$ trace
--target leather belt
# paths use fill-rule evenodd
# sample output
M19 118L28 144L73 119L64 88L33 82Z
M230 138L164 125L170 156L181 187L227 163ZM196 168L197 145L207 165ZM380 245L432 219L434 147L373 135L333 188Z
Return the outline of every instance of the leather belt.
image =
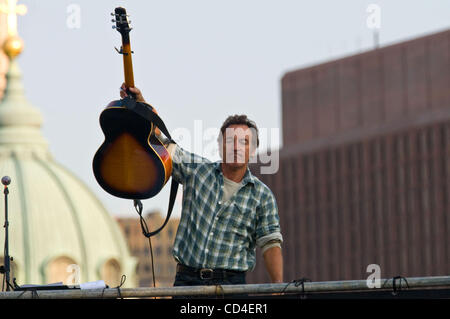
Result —
M245 271L228 270L222 269L200 268L196 268L188 266L181 264L177 264L177 273L186 273L191 274L197 276L201 279L223 279L230 276L241 275L245 274Z

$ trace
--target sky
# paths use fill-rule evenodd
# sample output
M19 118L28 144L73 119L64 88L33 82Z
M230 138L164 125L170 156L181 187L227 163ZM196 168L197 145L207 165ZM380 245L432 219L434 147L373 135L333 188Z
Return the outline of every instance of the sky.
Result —
M146 100L155 107L174 137L182 147L216 160L218 156L204 153L205 144L211 143L225 118L232 114L247 114L265 133L261 137L261 149L282 147L280 80L286 72L370 50L374 47L374 29L378 30L380 47L445 30L450 28L450 1L403 1L319 0L315 1L275 0L189 0L143 1L77 0L20 0L18 4L26 4L29 13L18 18L19 34L25 42L25 50L18 59L28 100L41 110L44 118L43 131L55 160L79 177L98 197L112 215L120 217L137 217L131 201L111 196L98 185L92 173L92 158L104 139L98 120L101 112L109 102L119 98L119 88L123 80L122 57L114 50L121 45L120 34L112 29L111 14L116 6L126 7L133 29L130 34L136 87L141 89ZM166 212L170 188L168 184L156 197L143 201L145 212L154 209ZM173 213L179 215L181 204L180 195Z

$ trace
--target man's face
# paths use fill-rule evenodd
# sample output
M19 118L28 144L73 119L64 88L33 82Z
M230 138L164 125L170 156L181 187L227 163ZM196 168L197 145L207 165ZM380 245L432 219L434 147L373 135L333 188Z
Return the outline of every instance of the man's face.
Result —
M255 147L252 147L252 138L253 136L252 131L247 125L243 124L232 124L226 129L224 134L222 138L222 148L221 152L224 165L229 165L235 168L246 166L250 158L255 152Z

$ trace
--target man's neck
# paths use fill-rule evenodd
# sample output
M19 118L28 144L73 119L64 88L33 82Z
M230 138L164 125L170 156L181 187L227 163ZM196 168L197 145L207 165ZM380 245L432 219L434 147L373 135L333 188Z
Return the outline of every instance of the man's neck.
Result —
M247 165L238 168L234 168L227 165L222 162L221 165L221 169L224 176L230 180L231 180L237 183L241 182L245 175L247 169Z

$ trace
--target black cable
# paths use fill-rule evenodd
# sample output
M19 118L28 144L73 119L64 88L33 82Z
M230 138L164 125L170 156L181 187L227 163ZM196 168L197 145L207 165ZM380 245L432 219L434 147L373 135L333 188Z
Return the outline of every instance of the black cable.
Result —
M10 284L12 283L7 282L7 284L10 288L13 292L15 289L15 287Z
M302 291L301 296L302 300L305 296L304 283L307 282L311 282L311 280L307 278L299 278L301 279L297 279L293 280L287 284L284 288L281 293L284 293L286 289L287 289L289 285L293 283L295 287L302 286Z
M116 288L118 290L118 294L120 299L123 299L123 297L122 297L120 289L125 282L126 280L126 275L123 274L121 278L121 280L119 284Z
M151 239L152 238L148 237L149 246L151 255L151 262L152 272L153 286L155 289L156 285L155 275L154 268L154 260L152 248Z
M15 276L13 279L14 289L12 290L16 290L17 288L21 288L20 287L17 283Z
M118 294L120 299L124 299L122 295L121 296L121 291L120 289L125 282L126 280L126 276L124 273L121 277L121 279L119 285L116 287L113 288L118 290ZM109 286L105 285L107 286L102 290L101 299L105 298L104 297L104 293L106 289L109 289Z
M396 296L401 289L402 291L402 285L401 287L402 280L404 280L406 284L406 287L409 288L408 282L407 281L405 277L400 276L396 276L392 278L393 281L392 286L392 295ZM382 287L386 286L384 285L391 279L388 279L383 283ZM399 280L399 286L397 287L396 281Z
M154 268L154 260L150 233L148 229L147 223L142 215L143 207L142 202L139 200L134 200L134 206L136 210L140 217L140 221L141 227L143 234L146 238L148 238L150 254L151 258L152 275L153 283L153 287L156 287L156 282Z

